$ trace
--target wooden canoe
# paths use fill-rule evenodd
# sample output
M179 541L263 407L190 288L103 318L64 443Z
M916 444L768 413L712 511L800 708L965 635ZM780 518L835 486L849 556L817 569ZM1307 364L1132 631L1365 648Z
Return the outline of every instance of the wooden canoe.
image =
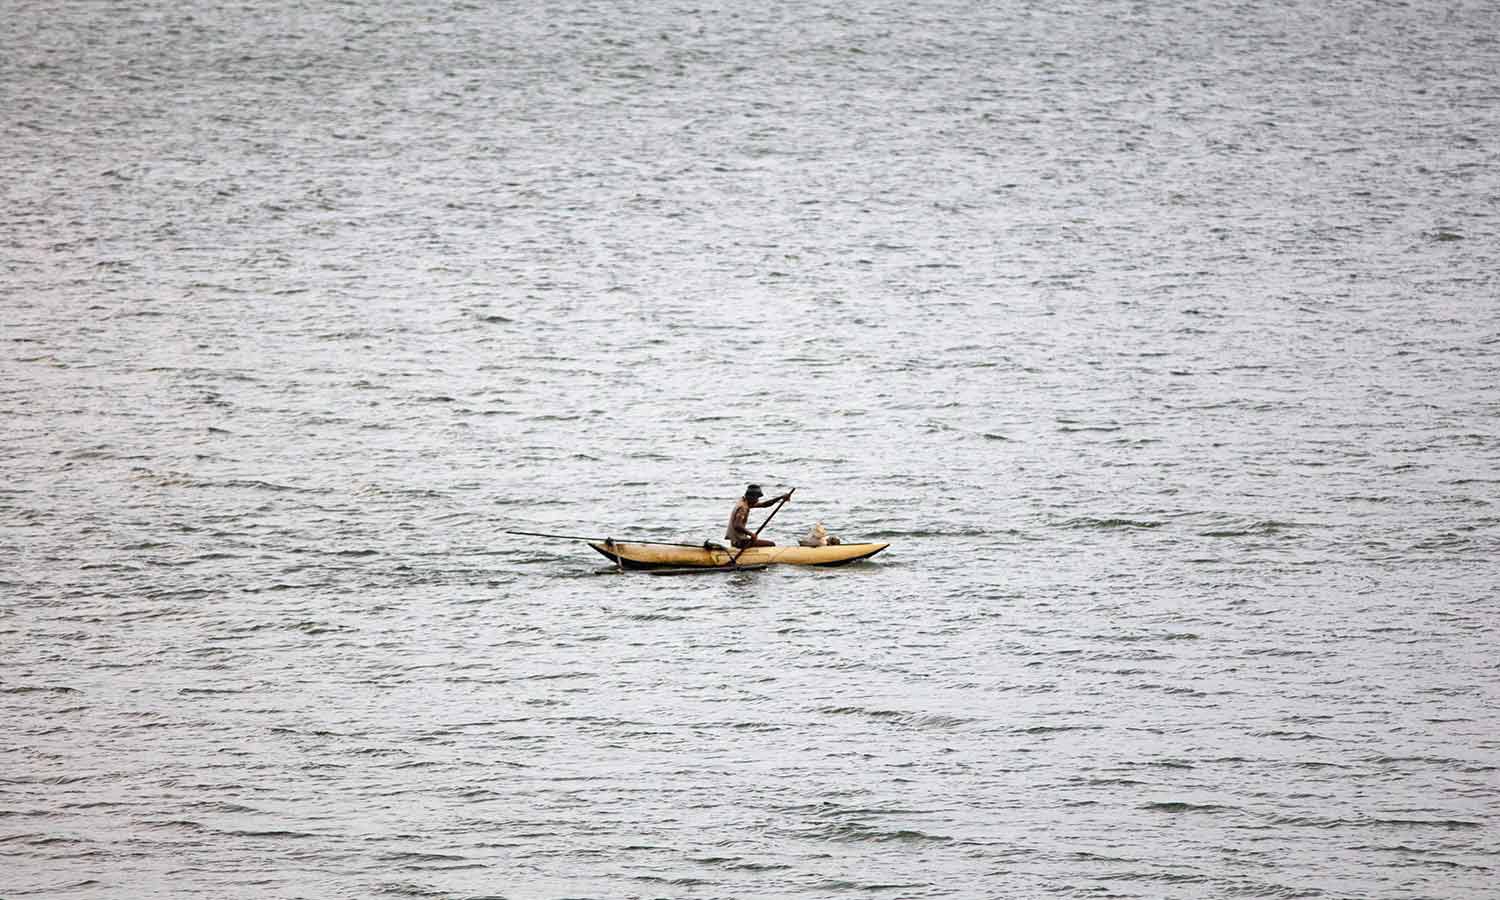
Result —
M588 545L613 562L628 569L715 568L728 566L736 551L730 549L705 549L701 547L652 545L623 542L592 542ZM772 564L815 566L838 566L873 556L888 547L889 543L851 543L819 547L783 546L746 548L738 558L736 565L757 567Z

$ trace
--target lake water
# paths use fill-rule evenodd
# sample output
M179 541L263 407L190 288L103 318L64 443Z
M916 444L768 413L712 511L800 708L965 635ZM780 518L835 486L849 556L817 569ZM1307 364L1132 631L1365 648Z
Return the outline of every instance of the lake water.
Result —
M1500 873L1500 510L1500 39L1495 3L721 3L132 3L9 5L0 31L0 897L1007 898L1493 898ZM853 566L671 578L616 574L583 543L508 535L506 529L686 541L715 538L748 481L798 492L765 533L791 543L818 520L844 539L890 541L887 552Z

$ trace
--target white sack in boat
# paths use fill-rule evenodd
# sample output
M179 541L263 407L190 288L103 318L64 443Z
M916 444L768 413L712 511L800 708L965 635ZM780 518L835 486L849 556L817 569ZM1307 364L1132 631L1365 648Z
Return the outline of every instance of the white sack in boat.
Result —
M800 540L799 545L807 547L818 547L841 544L839 537L829 535L823 523L817 522L812 528L807 535Z

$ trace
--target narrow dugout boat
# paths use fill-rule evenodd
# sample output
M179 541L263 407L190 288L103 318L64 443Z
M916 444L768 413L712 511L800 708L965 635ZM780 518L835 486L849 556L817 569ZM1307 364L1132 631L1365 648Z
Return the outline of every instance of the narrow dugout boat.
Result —
M751 547L744 550L736 559L734 550L717 547L712 548L605 541L589 541L588 545L614 563L628 569L662 569L721 568L729 566L732 559L738 567L760 567L772 564L780 564L829 567L842 565L873 556L888 547L889 543L849 543L816 547L792 546Z

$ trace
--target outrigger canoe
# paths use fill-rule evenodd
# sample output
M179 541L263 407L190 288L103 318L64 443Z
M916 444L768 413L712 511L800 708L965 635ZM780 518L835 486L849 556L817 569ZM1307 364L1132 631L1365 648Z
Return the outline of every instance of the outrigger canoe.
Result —
M761 567L772 564L815 566L837 566L868 558L887 548L889 543L850 543L817 547L790 546L754 547L745 549L735 561L736 551L719 547L670 546L608 541L602 542L588 541L589 546L613 562L625 568L642 570L661 569L724 568L733 560L738 567Z

